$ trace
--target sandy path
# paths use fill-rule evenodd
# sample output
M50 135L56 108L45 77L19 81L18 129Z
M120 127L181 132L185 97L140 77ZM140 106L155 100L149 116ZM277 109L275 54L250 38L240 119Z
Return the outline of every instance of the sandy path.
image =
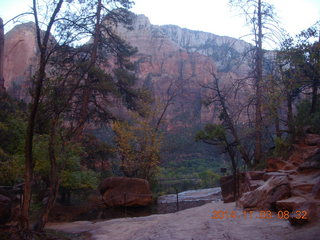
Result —
M296 228L291 226L288 221L275 218L271 219L261 219L257 218L259 212L254 212L251 220L248 215L245 220L242 209L236 208L234 203L225 204L221 202L213 202L202 206L174 213L161 215L154 215L146 217L132 218L126 218L97 222L90 222L86 221L67 223L52 223L48 224L48 228L59 230L72 233L88 232L92 235L92 239L100 240L171 240L252 240L260 239L281 240L316 240L320 239L320 221L308 226ZM231 211L235 210L239 218L219 219L211 219L213 210Z

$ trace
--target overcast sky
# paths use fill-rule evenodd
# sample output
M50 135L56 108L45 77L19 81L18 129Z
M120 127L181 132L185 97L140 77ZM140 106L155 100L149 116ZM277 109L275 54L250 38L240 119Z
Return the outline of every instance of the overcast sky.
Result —
M135 0L135 5L132 10L134 13L146 15L150 20L152 24L160 25L167 24L173 24L181 27L209 32L219 35L223 35L238 38L249 33L250 29L245 24L244 20L235 9L232 10L228 4L228 0ZM302 30L307 28L320 19L320 0L267 0L274 5L282 26L289 34L293 36ZM31 5L32 0L0 0L0 15L5 22L14 16L29 9L27 5ZM4 30L9 31L10 25Z

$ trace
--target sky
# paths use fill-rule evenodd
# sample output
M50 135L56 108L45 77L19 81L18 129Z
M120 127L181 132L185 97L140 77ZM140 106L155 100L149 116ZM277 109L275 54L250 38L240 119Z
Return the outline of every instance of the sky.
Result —
M240 38L250 33L250 29L246 26L244 18L239 15L239 11L230 7L227 0L135 0L135 5L131 10L138 14L143 14L147 16L152 24L159 25L170 24L177 25L184 28L209 32L219 35ZM320 0L268 0L268 2L274 5L277 14L283 28L292 36L309 27L320 19ZM31 0L0 0L0 16L6 22L14 16L22 12L27 11L32 2ZM12 25L7 25L5 32L11 29ZM245 38L243 39L248 41L250 40Z

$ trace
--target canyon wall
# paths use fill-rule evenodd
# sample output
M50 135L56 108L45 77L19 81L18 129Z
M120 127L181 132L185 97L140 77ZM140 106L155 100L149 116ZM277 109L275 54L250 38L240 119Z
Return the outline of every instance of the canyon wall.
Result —
M173 100L167 112L166 119L168 124L167 129L172 129L189 126L211 121L218 116L212 107L204 107L202 103L209 91L200 86L212 81L211 71L224 73L222 81L227 82L229 78L243 76L249 71L248 64L242 61L242 54L251 47L248 43L228 37L221 37L213 34L190 30L170 25L160 26L152 25L146 16L132 14L133 24L130 30L119 24L113 27L114 32L138 50L131 60L135 63L139 86L144 86L152 89L156 97L165 102L173 96ZM35 37L35 27L33 23L26 23L15 27L5 35L4 72L5 86L9 94L19 99L30 100L28 89L31 84L31 77L35 72L37 60L39 55Z
M35 71L36 67L37 61L39 54L36 42L36 38L35 27L34 23L30 22L16 26L5 35L4 54L4 70L5 88L9 94L16 98L25 100L30 101L30 95L28 90L31 85L31 78Z

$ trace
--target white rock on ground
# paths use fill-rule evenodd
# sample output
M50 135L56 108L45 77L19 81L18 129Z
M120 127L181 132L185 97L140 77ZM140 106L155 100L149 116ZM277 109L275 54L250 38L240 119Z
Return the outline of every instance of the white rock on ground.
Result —
M93 222L85 221L66 223L52 223L48 224L47 228L58 230L71 233L77 233L86 232L92 234L90 239L99 240L161 240L254 240L258 239L287 240L318 240L320 235L320 221L298 228L292 227L287 220L281 220L276 218L270 219L258 219L259 213L254 211L252 219L249 218L243 219L243 210L235 207L235 203L212 202L201 206L174 213L159 215L153 215L145 217L116 219L107 221ZM227 219L211 219L213 210L220 211L236 211L239 218L235 219L231 218Z

